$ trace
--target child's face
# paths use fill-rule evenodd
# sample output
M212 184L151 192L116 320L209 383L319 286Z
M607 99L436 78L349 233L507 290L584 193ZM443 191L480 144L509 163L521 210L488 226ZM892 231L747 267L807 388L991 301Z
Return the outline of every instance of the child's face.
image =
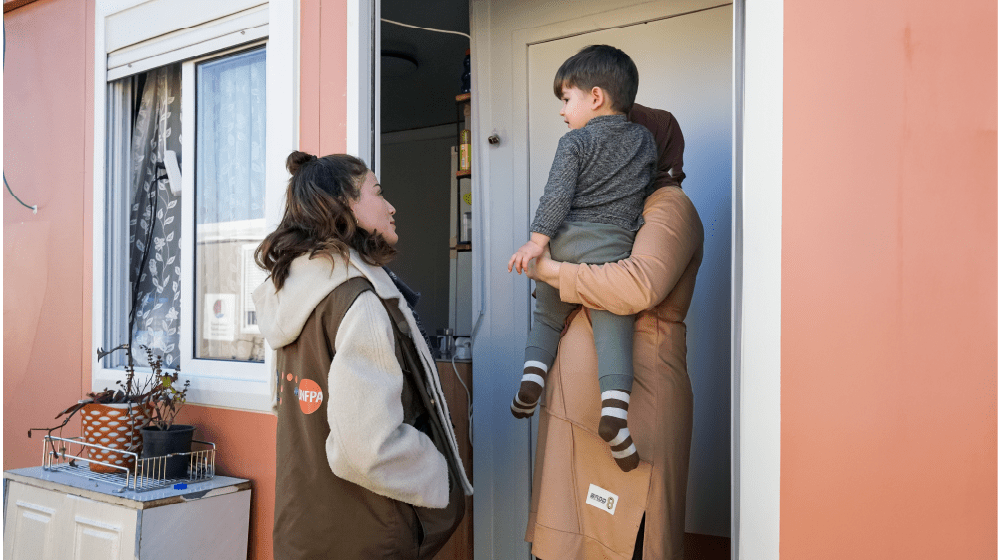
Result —
M570 129L579 129L584 127L588 123L590 119L597 115L595 108L596 95L595 97L592 92L582 90L574 86L567 86L563 85L562 94L559 98L564 102L560 114L568 125Z

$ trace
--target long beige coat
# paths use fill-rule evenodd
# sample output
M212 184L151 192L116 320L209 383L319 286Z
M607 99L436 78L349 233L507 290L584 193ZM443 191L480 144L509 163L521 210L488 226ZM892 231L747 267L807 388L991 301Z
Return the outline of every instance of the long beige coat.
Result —
M692 203L680 187L662 187L647 198L643 214L646 224L638 231L630 259L602 265L560 265L560 296L565 301L622 314L637 314L634 344L635 377L629 412L629 427L641 460L639 468L624 474L614 462L607 444L597 434L600 412L597 362L589 316L585 311L572 316L560 342L556 360L548 376L540 414L536 464L526 541L532 542L532 553L544 560L579 559L631 560L639 524L646 513L643 560L682 560L686 489L693 414L693 398L686 363L686 328L684 320L692 298L697 271L702 259L704 228ZM592 485L617 496L614 513L586 502Z

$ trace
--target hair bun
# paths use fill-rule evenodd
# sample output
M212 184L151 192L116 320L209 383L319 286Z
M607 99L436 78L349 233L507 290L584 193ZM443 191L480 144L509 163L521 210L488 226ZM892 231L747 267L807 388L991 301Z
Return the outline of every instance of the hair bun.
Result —
M286 161L286 166L289 172L293 175L297 173L301 166L316 159L316 156L300 151L293 151L288 157Z

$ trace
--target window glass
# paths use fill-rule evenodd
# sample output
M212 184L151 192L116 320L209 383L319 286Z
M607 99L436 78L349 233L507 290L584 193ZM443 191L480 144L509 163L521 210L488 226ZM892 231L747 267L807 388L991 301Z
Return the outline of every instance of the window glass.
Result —
M254 265L253 252L264 236L265 153L265 48L198 63L196 71L196 83L195 242L195 261L194 358L261 362L264 358L264 348L250 294L264 279L264 273Z

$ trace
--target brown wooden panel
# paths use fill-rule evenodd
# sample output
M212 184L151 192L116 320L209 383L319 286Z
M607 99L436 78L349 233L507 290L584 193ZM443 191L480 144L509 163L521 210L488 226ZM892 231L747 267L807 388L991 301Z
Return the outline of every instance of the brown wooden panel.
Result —
M472 447L469 440L468 396L456 376L456 369L471 394L472 388L472 364L468 362L456 362L453 367L452 362L437 362L437 367L446 399L450 409L461 456L468 478L473 481L472 458ZM471 560L473 556L473 497L466 497L466 510L464 518L453 536L439 553L435 556L435 560Z

